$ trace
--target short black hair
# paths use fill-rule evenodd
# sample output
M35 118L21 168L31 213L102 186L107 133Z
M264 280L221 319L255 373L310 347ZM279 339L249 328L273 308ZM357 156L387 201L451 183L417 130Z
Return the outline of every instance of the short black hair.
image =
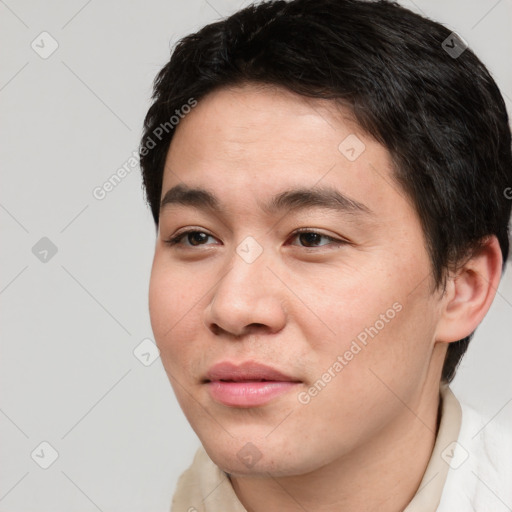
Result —
M509 222L512 202L506 192L512 184L511 136L505 104L497 86L487 69L459 37L443 26L389 1L339 0L280 0L253 4L180 40L171 54L171 58L155 78L152 104L146 116L139 154L145 192L157 227L164 165L176 124L169 121L187 106L219 88L254 83L278 86L307 97L330 99L349 109L361 127L389 151L394 164L394 178L414 205L421 221L432 265L432 281L436 288L445 287L447 272L476 253L488 235L495 235L499 241L505 265L509 249ZM449 345L441 378L450 382L473 334Z

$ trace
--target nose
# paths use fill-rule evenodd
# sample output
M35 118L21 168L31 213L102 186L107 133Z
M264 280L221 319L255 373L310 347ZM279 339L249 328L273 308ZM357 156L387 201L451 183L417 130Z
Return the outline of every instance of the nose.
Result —
M204 312L204 323L215 334L228 334L236 338L258 332L270 334L280 331L286 323L286 312L284 308L286 288L268 267L270 262L263 252L256 260L249 263L234 252L230 262L229 270L224 272L222 277L214 288L211 300Z

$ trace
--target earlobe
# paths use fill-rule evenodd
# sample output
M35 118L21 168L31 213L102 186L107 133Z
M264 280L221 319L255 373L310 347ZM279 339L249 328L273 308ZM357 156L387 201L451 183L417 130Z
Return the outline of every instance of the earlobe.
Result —
M466 337L474 331L486 315L494 299L500 281L502 270L502 254L498 239L494 235L485 239L481 249L457 271L455 275L449 277L444 298L444 305L436 333L436 341L446 343L457 341Z

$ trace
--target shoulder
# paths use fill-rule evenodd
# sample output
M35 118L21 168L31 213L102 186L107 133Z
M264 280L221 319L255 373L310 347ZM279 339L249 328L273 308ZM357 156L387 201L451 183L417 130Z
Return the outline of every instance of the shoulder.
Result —
M512 432L510 426L505 425L499 416L486 418L478 411L466 404L461 403L462 415L462 421L458 439L453 448L453 456L450 461L448 474L438 512L451 512L455 510L462 512L478 511L509 512L512 508Z

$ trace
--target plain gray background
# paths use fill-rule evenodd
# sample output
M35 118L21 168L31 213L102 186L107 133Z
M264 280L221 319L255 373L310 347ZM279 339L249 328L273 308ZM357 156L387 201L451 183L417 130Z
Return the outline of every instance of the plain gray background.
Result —
M169 58L169 48L181 37L249 3L232 0L111 1L83 0L45 2L0 0L0 97L2 185L0 192L0 220L2 232L0 290L1 321L0 398L0 511L167 511L178 475L188 466L199 443L178 406L158 357L155 361L148 342L152 337L147 305L147 291L155 234L149 210L144 203L138 165L101 201L92 192L129 160L138 144L154 76ZM508 270L485 322L481 325L452 387L460 399L480 410L491 421L498 416L512 425L511 359L512 277ZM512 0L402 1L405 6L436 19L462 35L491 70L511 109L512 79L510 60L512 41Z

